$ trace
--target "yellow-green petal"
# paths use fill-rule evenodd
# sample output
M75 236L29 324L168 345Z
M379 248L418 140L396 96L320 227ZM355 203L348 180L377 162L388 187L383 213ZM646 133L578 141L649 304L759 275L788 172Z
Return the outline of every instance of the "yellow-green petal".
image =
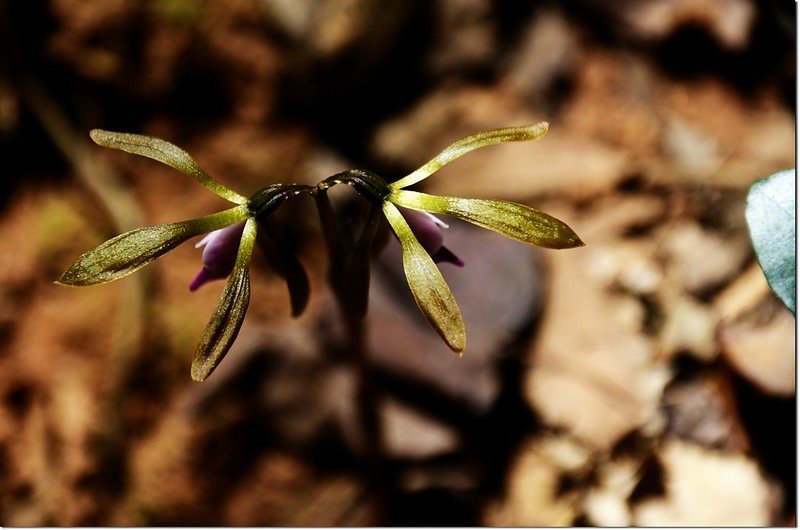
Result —
M474 134L453 143L417 170L390 185L392 189L396 190L410 186L426 178L448 163L469 152L476 149L500 143L533 140L540 138L546 134L548 127L548 122L541 122L530 126L495 129Z
M245 225L233 270L227 281L219 302L207 326L192 363L191 376L196 381L202 381L210 375L230 349L240 329L246 314L250 297L249 263L257 233L255 218L250 218Z
M573 230L566 224L558 219L533 208L508 201L487 199L472 199L438 196L403 190L391 192L388 200L403 207L435 213L448 214L524 243L550 248L558 249L578 247L584 244Z
M197 219L136 229L117 236L80 256L56 282L63 285L78 286L96 285L113 281L133 273L192 237L219 229L243 220L249 215L246 206L239 206Z
M403 265L408 283L417 304L430 323L450 348L457 353L462 352L466 345L466 333L462 315L453 295L435 263L417 240L401 213L393 204L386 202L382 205L384 213L402 246Z
M214 179L201 169L195 161L187 152L171 143L163 140L143 135L107 131L95 129L89 132L92 140L99 145L124 151L153 159L163 163L193 178L212 192L225 199L236 204L243 204L247 203L247 198L228 188Z

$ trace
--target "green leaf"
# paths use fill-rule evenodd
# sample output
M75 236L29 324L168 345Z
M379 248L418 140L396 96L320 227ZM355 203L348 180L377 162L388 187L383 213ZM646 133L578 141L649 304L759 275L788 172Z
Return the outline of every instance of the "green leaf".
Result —
M206 328L193 360L191 372L192 380L203 381L212 373L230 349L240 329L246 314L250 297L249 263L257 233L255 218L250 218L245 225L234 268L227 281L219 302Z
M793 169L780 172L754 183L748 193L745 214L756 256L771 288L776 295L792 313L796 311L796 256L795 221L796 173Z
M247 203L247 198L231 190L208 175L187 152L171 143L163 140L143 135L107 131L95 129L89 132L92 140L99 145L124 151L153 159L163 163L193 178L212 192L225 199L236 204L243 204Z
M542 122L529 126L497 129L474 134L453 143L421 167L405 177L391 184L390 188L396 190L410 186L426 178L448 163L469 152L476 149L500 143L519 141L525 141L538 139L545 135L548 129L548 122Z
M578 247L584 244L571 228L560 220L533 208L508 201L485 199L471 199L437 196L404 190L392 191L388 200L403 207L435 213L448 214L524 243L550 248L558 249Z
M96 285L113 281L133 273L192 237L230 225L243 220L249 215L246 206L238 206L202 218L136 229L113 238L79 257L56 282L63 285L76 286Z
M408 283L417 304L430 323L450 348L457 353L462 353L466 345L466 330L460 310L447 284L432 259L417 240L401 213L393 204L386 202L382 205L384 213L401 244L404 269Z

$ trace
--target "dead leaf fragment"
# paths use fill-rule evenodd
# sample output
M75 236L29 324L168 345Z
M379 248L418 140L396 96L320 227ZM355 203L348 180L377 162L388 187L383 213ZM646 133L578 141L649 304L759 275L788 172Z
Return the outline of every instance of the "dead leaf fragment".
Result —
M507 480L506 490L508 494L501 502L489 509L486 523L491 526L558 526L571 525L577 515L577 495L568 493L563 495L556 494L561 475L566 472L576 472L587 463L589 453L585 448L564 437L547 437L543 438L532 438L524 444L513 465Z
M795 392L796 321L789 311L778 307L769 322L761 323L744 320L726 324L720 329L720 340L725 358L733 365L738 372L767 392L784 396L792 396Z
M596 256L586 248L577 251L549 253L553 278L549 303L542 325L540 338L531 353L533 366L527 377L525 392L529 401L549 424L564 427L575 436L593 447L609 448L624 435L657 419L659 398L669 377L667 366L657 360L654 343L631 324L626 311L615 311L609 308L620 307L618 301L629 297L613 293L593 272ZM573 225L581 232L579 221ZM574 213L560 216L569 219Z
M673 440L665 444L659 454L665 468L666 484L666 493L663 498L649 498L633 506L633 526L761 526L770 524L771 498L770 487L755 463L742 455L718 453L683 441Z

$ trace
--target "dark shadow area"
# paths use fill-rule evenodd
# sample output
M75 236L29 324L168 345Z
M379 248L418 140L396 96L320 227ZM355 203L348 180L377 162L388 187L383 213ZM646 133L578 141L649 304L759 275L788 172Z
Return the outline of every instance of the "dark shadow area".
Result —
M742 421L750 437L753 455L761 462L768 473L779 480L785 489L782 511L785 518L795 516L797 489L797 443L796 430L797 406L795 397L783 398L767 395L742 377L734 377L734 385Z
M281 83L278 96L279 121L311 123L320 141L335 148L358 165L380 169L375 161L369 159L367 145L373 128L383 117L402 111L429 88L431 81L425 73L422 57L432 38L431 5L426 2L414 2L402 26L387 49L387 54L374 63L359 60L359 48L351 48L338 57L324 61L302 53L294 58L291 68Z

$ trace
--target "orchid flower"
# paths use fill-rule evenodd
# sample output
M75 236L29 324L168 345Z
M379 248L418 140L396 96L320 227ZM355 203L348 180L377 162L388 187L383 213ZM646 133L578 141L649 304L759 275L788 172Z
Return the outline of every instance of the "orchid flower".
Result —
M383 212L402 246L404 271L415 301L434 328L453 351L460 354L466 346L466 331L460 310L449 288L435 264L436 259L417 236L420 231L398 207L434 214L450 215L525 243L548 248L561 249L582 246L582 241L565 223L534 208L503 200L458 198L430 195L404 189L423 180L448 163L475 149L504 142L535 140L545 135L548 129L546 121L531 126L497 129L479 133L456 141L414 172L388 185L383 192Z
M196 246L202 248L202 269L188 287L192 292L211 280L228 277L221 298L207 326L192 363L192 378L199 381L209 376L232 346L244 319L250 299L249 261L256 241L264 247L269 261L287 283L294 316L301 313L308 300L309 282L301 263L283 244L267 218L287 199L302 193L315 196L332 262L332 287L349 302L344 307L359 319L366 310L369 275L368 259L381 213L385 216L402 247L404 272L414 299L429 322L453 351L460 354L466 346L466 333L461 311L435 263L448 262L462 267L464 262L444 246L443 230L449 226L433 214L450 215L528 244L560 249L584 245L576 234L563 222L533 208L507 201L436 196L404 189L423 180L449 162L473 150L498 143L538 139L547 132L548 124L543 122L532 126L498 129L475 134L455 142L417 170L392 184L367 170L349 170L330 177L313 186L293 184L271 184L248 198L232 191L206 174L185 151L166 141L140 135L94 130L89 134L97 144L152 158L188 175L214 193L235 205L231 208L200 218L136 229L113 238L79 257L55 283L80 287L105 283L127 276L195 236L207 234ZM342 243L342 233L337 233L326 190L336 184L349 184L372 204L370 219L354 248Z
M185 151L166 141L140 135L94 130L89 134L97 144L148 157L168 165L190 176L215 194L235 204L232 208L200 218L136 229L115 237L79 257L56 282L63 285L82 286L102 284L122 278L136 271L195 236L209 234L200 244L205 246L203 256L204 268L189 288L194 290L210 279L228 277L218 305L205 330L192 364L192 379L203 380L212 372L233 344L246 314L250 295L249 262L257 236L257 226L288 197L304 190L298 185L273 185L248 198L229 189L209 176ZM295 312L306 304L307 287L293 285L289 278L304 280L306 274L293 271L292 275L286 275ZM293 265L297 261L283 260Z

